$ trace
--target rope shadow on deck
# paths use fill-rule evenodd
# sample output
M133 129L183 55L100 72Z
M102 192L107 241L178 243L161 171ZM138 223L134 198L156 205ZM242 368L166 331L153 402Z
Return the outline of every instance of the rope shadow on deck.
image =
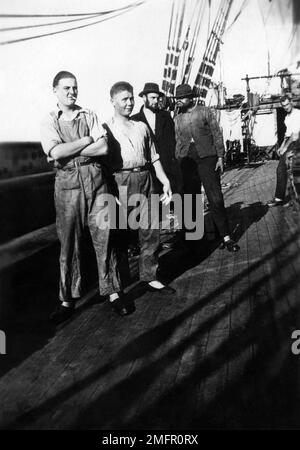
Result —
M204 357L191 373L185 377L178 385L162 393L160 397L150 405L141 398L145 389L164 372L165 368L173 362L188 348L194 345L201 335L208 331L250 294L255 292L257 286L267 281L269 274L251 288L251 292L242 292L236 300L219 313L213 316L189 336L156 361L132 374L129 379L121 381L99 396L92 405L86 408L73 423L70 428L122 428L130 429L150 427L158 428L162 423L166 428L178 426L178 422L183 422L183 428L193 426L197 428L202 425L206 426L210 424L208 418L200 420L188 420L188 406L184 400L193 398L195 385L211 376L232 358L236 357L248 347L256 343L262 347L260 333L268 341L269 325L272 325L272 320L261 320L262 316L269 314L270 310L270 303L259 305L248 321L235 331L234 336L223 342L210 354ZM150 353L149 342L152 350L163 344L171 335L178 323L173 323L173 327L168 324L168 333L161 325L162 331L156 328L151 331L151 336L145 339L146 345L135 343L132 349L139 348L139 353L131 356L135 358L141 358L146 352ZM279 296L288 292L294 284L298 283L298 276L293 276L278 292ZM282 316L281 320L285 319L289 327L294 319L295 308ZM255 359L254 367L266 361L265 346L261 349L262 359ZM136 411L135 399L139 398L138 407L142 412ZM163 342L157 342L153 336L159 336L163 338ZM216 411L216 407L211 406L212 417ZM294 378L293 387L297 386L297 377ZM270 333L272 343L274 338L274 333ZM128 349L122 351L127 355ZM276 275L274 271L270 276ZM261 325L257 326L260 319ZM128 409L132 413L128 415Z
M47 322L48 315L53 308L54 303L58 273L56 251L51 253L51 273L48 278L43 272L41 279L31 280L30 275L36 271L33 264L27 266L24 273L18 275L14 281L15 295L18 299L16 306L18 314L17 321L7 324L3 327L11 337L8 343L9 347L8 355L14 355L13 359L7 356L0 370L0 376L17 365L23 360L40 348L54 335L54 329ZM160 259L163 277L168 283L193 267L199 264L211 254L216 248L217 244L209 242L204 238L195 245L194 241L187 243L187 248L171 252ZM235 237L238 239L254 221L257 222L266 212L265 207L257 202L250 207L240 209L242 202L238 202L227 209L233 230L238 226L238 230ZM131 302L144 293L138 288L132 291L129 295ZM93 301L79 306L77 313L92 305ZM234 220L240 211L246 219L242 219L243 226L239 227L241 219ZM45 263L46 257L43 252L39 258L41 268ZM246 181L251 176L252 170L246 174ZM93 266L92 274L97 273ZM24 317L24 308L26 304L26 312Z
M295 328L295 316L299 314L299 305L282 312L275 323L271 304L279 299L270 299L264 304L258 304L248 321L235 328L228 339L224 339L218 347L196 364L194 369L177 384L166 391L150 405L122 423L122 428L158 428L160 423L167 427L183 429L218 428L267 428L287 425L299 427L299 408L295 395L298 391L298 383L299 363L291 352L291 333ZM203 393L197 401L192 402L203 383L202 390L205 390L207 380L214 377L226 364L234 365L236 360L246 352L252 354L253 346L257 347L255 355L248 358L237 377L223 383L220 378L213 388L216 392L207 400L203 402ZM298 277L293 275L278 291L279 298L299 283ZM291 406L296 408L292 411L292 422L289 422ZM116 422L111 421L108 426L117 426Z
M86 408L72 426L78 427L79 423L89 426L103 427L105 423L92 424L92 419L95 415L99 421L99 411L103 411L103 406L113 405L113 411L109 411L108 416L114 416L114 411L118 411L118 415L129 408L130 404L134 404L138 388L142 391L147 380L151 383L164 369L171 361L177 359L178 355L194 343L196 338L214 325L225 315L244 300L247 295L253 295L258 287L277 273L278 267L261 279L250 288L240 294L232 304L226 306L223 311L211 318L190 336L178 344L159 360L133 374L128 380L122 381L99 396L90 407ZM222 291L230 287L242 277L248 275L248 268L210 293L186 311L138 337L120 351L114 358L114 366L119 366L131 360L143 357L164 343L176 329L183 323L185 319L200 311L208 303L222 293ZM74 384L60 393L19 417L15 423L10 425L12 428L21 426L37 418L42 414L46 414L51 410L67 399L86 387L94 381L107 374L114 368L111 364L107 364L84 379ZM250 271L258 268L289 244L299 237L299 231L274 251L270 252L261 260L254 263L249 267ZM128 392L132 394L132 399L123 400ZM291 257L296 258L298 251L288 257L290 262ZM89 424L85 421L86 416L91 420ZM122 426L127 426L125 419ZM213 370L211 362L209 370Z
M169 283L196 265L200 264L203 261L218 247L218 241L208 242L205 237L200 241L185 241L186 251L182 253L178 251L172 251L161 257L160 262L161 268L160 273L163 279L167 283ZM249 205L242 207L244 202L237 202L226 208L231 228L233 230L234 238L238 241L252 224L260 221L268 211L268 207L260 202L255 202ZM182 258L186 255L186 259Z

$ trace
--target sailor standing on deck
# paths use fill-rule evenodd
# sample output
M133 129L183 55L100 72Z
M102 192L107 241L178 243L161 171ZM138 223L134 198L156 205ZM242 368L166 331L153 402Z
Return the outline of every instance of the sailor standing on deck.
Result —
M155 144L157 152L160 157L160 161L167 176L171 183L172 192L174 193L177 188L176 177L173 171L175 160L175 145L176 147L174 122L169 112L159 109L159 98L165 95L161 92L160 92L158 84L150 82L149 81L138 95L143 98L144 104L138 113L134 114L131 118L132 120L144 122L149 128L151 137Z
M59 240L61 244L60 257L60 274L59 297L60 303L50 318L56 323L62 322L70 317L74 311L75 301L81 297L81 264L82 260L81 243L84 227L88 225L97 259L100 295L105 296L109 295L114 309L121 315L127 314L123 304L119 296L120 286L116 271L116 260L114 252L109 245L110 229L100 229L97 225L99 219L108 213L107 206L103 206L100 200L100 194L106 194L108 190L103 167L101 163L101 157L107 154L108 150L106 132L98 122L96 114L92 111L81 107L76 104L78 91L76 77L70 72L62 71L57 74L53 81L53 91L58 101L56 109L46 116L41 125L41 143L49 161L53 161L56 169L55 188L56 223Z
M224 147L222 134L216 118L210 108L200 105L194 104L193 98L196 96L189 84L183 84L176 87L176 105L179 111L175 118L176 146L176 157L181 160L181 165L185 192L192 179L192 169L197 174L203 184L209 203L212 217L222 239L221 248L225 248L231 252L237 252L239 248L238 244L233 241L229 234L229 228L220 181L220 176L223 172L223 165Z
M163 190L162 203L169 204L172 194L169 181L163 169L159 159L159 155L156 151L149 129L145 123L131 120L130 115L134 106L133 86L126 82L118 82L113 85L110 91L111 101L114 108L114 117L103 126L107 127L110 164L118 191L120 208L126 215L131 211L128 202L135 195L139 194L142 199L140 206L140 225L138 229L138 233L141 252L139 258L139 270L140 280L145 282L147 290L157 292L161 294L170 294L176 292L173 288L164 285L157 277L158 261L157 252L160 242L158 220L158 214L149 216L151 208L151 197L154 192L153 179L149 169L152 164L157 177L162 184ZM127 248L119 250L127 257ZM123 233L123 243L127 229L118 233Z
M273 199L266 204L270 207L281 205L285 202L284 201L286 192L288 177L288 173L286 153L290 145L291 144L299 139L300 125L300 110L295 108L294 107L289 95L285 95L280 98L281 105L287 114L285 118L285 124L286 128L285 137L278 150L278 154L280 157L276 173L276 186L275 195Z
M165 95L159 90L158 84L151 82L147 82L139 95L143 100L144 104L138 113L134 114L131 118L132 120L144 122L149 128L152 140L154 141L156 149L159 154L162 166L171 184L172 193L180 191L180 169L177 161L175 157L175 148L176 146L174 122L169 112L159 108L159 99ZM162 248L174 248L176 243L174 237L173 240L162 244Z

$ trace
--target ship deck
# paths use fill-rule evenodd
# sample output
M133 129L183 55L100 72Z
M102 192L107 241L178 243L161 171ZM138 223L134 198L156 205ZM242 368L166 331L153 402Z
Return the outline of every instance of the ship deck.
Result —
M129 290L136 306L134 313L125 317L115 316L108 303L96 304L97 288L90 289L78 306L77 313L66 323L55 329L46 321L56 290L57 268L41 288L38 298L30 299L30 283L42 283L39 279L31 280L19 303L28 303L28 308L21 308L14 321L7 326L7 355L1 355L0 380L0 427L6 429L163 429L300 428L299 377L300 357L292 353L292 332L300 328L299 302L300 282L300 239L299 210L285 207L268 208L265 203L273 196L276 174L276 160L227 171L223 178L225 200L231 226L241 248L240 252L232 255L204 237L199 243L165 253L160 260L177 292L173 297L163 297L149 292L139 295L137 284Z

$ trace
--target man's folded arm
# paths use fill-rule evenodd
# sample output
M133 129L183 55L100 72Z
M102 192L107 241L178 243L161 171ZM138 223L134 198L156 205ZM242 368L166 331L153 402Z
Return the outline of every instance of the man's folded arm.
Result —
M58 160L64 158L74 156L78 154L82 154L82 151L93 142L93 138L89 136L85 136L72 142L58 144L49 151L49 156L55 160Z
M95 157L98 156L103 156L108 154L107 132L104 128L100 123L97 115L93 111L89 111L87 119L91 136L93 140L87 147L82 150L80 154L83 156Z
M82 150L86 147L93 142L93 138L89 136L83 137L71 142L64 143L61 138L54 125L53 120L51 116L48 116L42 121L40 130L42 147L47 156L49 161L53 160L57 160L68 157L77 155Z
M81 151L80 154L82 156L91 156L89 157L103 156L108 154L108 147L107 140L105 136L101 136L97 141L90 144Z

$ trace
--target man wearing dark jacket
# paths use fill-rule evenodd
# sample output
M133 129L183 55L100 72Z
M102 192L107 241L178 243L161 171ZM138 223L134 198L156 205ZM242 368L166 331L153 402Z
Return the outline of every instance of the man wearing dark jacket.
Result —
M174 173L176 169L175 150L176 145L174 123L169 112L159 109L159 98L165 95L160 91L157 83L147 82L145 85L143 90L138 95L143 98L144 103L139 112L131 117L132 120L144 122L149 128L151 135L156 147L157 152L160 156L160 160L164 170L171 184L172 192L176 192L178 189L178 183L176 179L176 173Z
M197 173L201 183L204 187L209 203L212 217L222 239L222 247L231 252L235 252L239 250L239 246L230 238L229 232L229 228L220 181L220 175L223 171L223 165L224 147L222 134L218 123L212 110L204 106L195 104L193 98L195 95L191 87L187 84L181 84L176 89L176 105L179 111L175 118L176 146L176 157L180 158L183 176L184 192L186 192L190 185L193 177L193 170Z

